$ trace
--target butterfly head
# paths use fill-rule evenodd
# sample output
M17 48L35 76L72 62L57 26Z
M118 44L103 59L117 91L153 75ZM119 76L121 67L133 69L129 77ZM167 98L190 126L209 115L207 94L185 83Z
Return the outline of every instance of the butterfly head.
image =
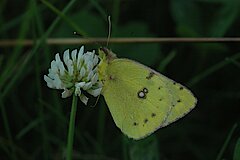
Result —
M101 82L102 80L103 84L106 77L106 71L108 66L110 62L116 58L118 58L115 56L117 55L112 52L112 51L105 47L100 47L98 51L99 56L100 60L99 66L98 68L99 78Z
M106 58L104 59L108 61L108 63L114 59L118 57L115 56L117 55L112 52L112 51L105 47L100 47L98 52L101 59L102 58Z

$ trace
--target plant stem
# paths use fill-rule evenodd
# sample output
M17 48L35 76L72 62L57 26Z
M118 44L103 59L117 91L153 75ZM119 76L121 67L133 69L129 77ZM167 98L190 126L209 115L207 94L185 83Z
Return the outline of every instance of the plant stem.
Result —
M180 37L124 37L120 38L110 38L108 43L118 43L116 44L123 43L184 43L214 43L219 42L224 43L229 42L236 43L240 42L240 37L225 37L221 38L215 37L205 37L201 38L195 37L196 38ZM94 38L89 37L87 38L47 38L45 39L41 38L37 40L37 45L43 43L43 40L46 44L51 45L77 45L82 44L80 45L87 44L102 43L106 43L108 40L107 38L96 37ZM1 39L0 42L0 47L9 47L18 45L31 46L35 44L35 42L31 39L18 40L16 39Z
M77 96L73 95L73 97L71 111L69 125L68 133L67 148L66 156L66 160L72 160L72 156L73 144L74 134L75 124L75 120L77 108Z

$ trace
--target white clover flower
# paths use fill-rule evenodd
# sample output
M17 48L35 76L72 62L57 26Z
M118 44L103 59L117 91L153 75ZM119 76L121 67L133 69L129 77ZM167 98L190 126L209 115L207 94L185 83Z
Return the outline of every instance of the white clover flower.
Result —
M82 46L79 51L75 49L71 51L71 58L70 56L69 49L65 50L63 56L63 62L60 58L59 53L55 54L55 59L51 63L51 67L48 75L44 75L44 80L46 81L49 88L58 89L63 89L62 98L66 98L74 94L80 97L80 100L86 105L89 99L84 95L82 91L85 91L90 94L96 97L101 94L102 84L98 79L98 73L97 69L98 65L98 61L99 59L94 50L92 52L88 52L84 53L84 46Z

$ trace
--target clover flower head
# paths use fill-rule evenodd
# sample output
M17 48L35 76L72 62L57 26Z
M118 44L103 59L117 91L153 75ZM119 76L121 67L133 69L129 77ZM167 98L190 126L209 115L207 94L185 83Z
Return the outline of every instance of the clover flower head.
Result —
M65 50L63 56L63 62L60 57L58 52L55 56L55 60L51 61L51 67L49 71L48 75L44 75L44 80L46 81L49 88L58 89L63 89L62 98L66 98L72 95L79 96L81 101L86 105L89 99L84 95L83 90L90 94L96 97L101 94L102 84L98 78L98 63L99 59L94 50L92 52L86 51L88 52L84 53L84 45L79 50L75 49L70 52L69 49Z

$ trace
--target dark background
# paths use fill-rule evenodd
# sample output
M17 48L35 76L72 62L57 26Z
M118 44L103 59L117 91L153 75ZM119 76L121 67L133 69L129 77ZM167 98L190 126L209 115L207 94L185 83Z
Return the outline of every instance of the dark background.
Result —
M90 0L60 1L54 0L47 2L54 6L66 16L56 12L41 1L27 0L1 0L0 5L0 40L11 39L17 39L21 41L25 39L33 39L35 43L31 46L16 45L12 46L0 46L0 53L0 156L0 160L11 159L60 159L64 157L70 109L71 105L71 98L61 99L61 91L49 89L42 77L47 74L50 63L58 51L61 55L66 48L79 48L83 44L75 45L47 45L43 39L52 38L76 38L72 31L77 31L85 37L108 37L108 25L107 16L111 14L112 24L112 37L240 37L240 15L239 11L240 5L240 0L151 0L147 1L141 0ZM115 125L102 96L95 108L87 107L79 102L78 107L74 148L74 159L109 159L118 160L122 159L139 160L155 159L168 160L181 160L192 159L196 160L225 159L233 159L234 151L236 160L240 159L240 149L236 149L237 140L240 147L240 136L238 124L240 120L240 47L239 42L217 43L122 43L116 44L110 43L109 47L120 57L124 57L138 61L157 70L172 79L189 87L198 99L198 103L195 109L189 114L175 123L165 128L159 130L144 140L134 141L123 135ZM89 44L84 47L89 50L98 48L101 44ZM68 8L67 13L63 12L64 8Z

